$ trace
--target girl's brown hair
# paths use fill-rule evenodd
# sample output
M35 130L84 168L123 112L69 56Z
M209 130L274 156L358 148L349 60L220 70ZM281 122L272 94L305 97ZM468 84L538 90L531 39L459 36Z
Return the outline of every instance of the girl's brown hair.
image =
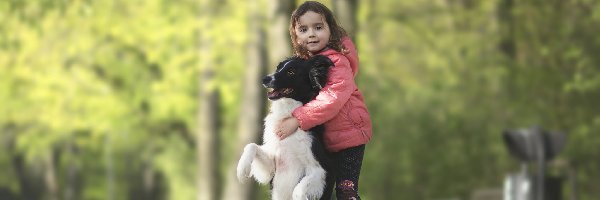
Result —
M327 7L322 4L318 2L312 1L306 1L297 8L292 14L290 20L289 32L290 32L291 39L294 52L295 55L304 58L308 58L312 56L310 52L301 45L296 42L297 36L295 33L295 29L298 22L299 18L307 12L312 11L321 15L324 17L331 33L327 47L331 48L339 52L345 53L347 52L346 48L342 45L341 41L343 37L347 35L346 31L339 25L334 17L333 13Z

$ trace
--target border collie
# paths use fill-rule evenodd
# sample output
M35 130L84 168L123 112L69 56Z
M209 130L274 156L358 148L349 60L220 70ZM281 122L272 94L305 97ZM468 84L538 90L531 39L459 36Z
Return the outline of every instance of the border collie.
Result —
M281 200L330 199L334 184L334 175L327 172L333 172L327 152L322 141L322 136L324 129L322 125L316 127L307 132L299 129L281 141L275 134L275 126L283 119L291 116L292 111L316 97L319 91L326 82L328 69L334 64L325 56L318 55L306 60L294 57L285 60L278 65L276 72L263 78L263 86L272 90L266 94L268 99L272 101L269 113L264 120L265 126L262 145L251 143L246 145L237 166L237 175L240 182L244 182L253 176L260 184L271 184L272 190L271 196L273 200Z

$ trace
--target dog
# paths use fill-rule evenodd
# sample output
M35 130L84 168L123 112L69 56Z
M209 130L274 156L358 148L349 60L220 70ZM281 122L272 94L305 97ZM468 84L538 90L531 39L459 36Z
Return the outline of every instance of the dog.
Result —
M332 168L331 161L322 141L322 136L324 129L322 125L316 127L307 132L299 129L281 141L275 134L275 126L283 119L291 116L294 109L315 98L320 90L326 83L328 70L333 64L326 56L318 55L306 60L296 57L288 58L279 64L275 73L263 77L263 86L272 90L266 93L271 103L270 111L264 120L263 145L252 143L246 145L237 166L237 178L243 183L253 176L260 184L271 184L271 195L273 200L281 200L330 199L334 184L334 174Z

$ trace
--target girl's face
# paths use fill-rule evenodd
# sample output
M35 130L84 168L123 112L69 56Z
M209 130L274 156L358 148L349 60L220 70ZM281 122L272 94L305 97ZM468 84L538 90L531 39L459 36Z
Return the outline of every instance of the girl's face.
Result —
M296 42L300 45L304 47L313 54L315 54L322 50L326 48L331 34L328 25L322 15L312 11L307 11L306 13L299 17L295 29L295 33L297 37Z

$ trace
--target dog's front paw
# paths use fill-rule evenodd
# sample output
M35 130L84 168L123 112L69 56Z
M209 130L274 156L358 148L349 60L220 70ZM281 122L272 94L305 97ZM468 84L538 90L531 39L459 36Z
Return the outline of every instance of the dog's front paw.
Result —
M241 162L239 162L237 168L237 176L238 180L242 183L245 183L250 177L250 164L248 164L246 165Z
M237 168L237 176L239 181L243 183L247 181L250 177L251 168L251 164L255 154L255 149L254 144L248 144L244 149L244 151L238 163Z

